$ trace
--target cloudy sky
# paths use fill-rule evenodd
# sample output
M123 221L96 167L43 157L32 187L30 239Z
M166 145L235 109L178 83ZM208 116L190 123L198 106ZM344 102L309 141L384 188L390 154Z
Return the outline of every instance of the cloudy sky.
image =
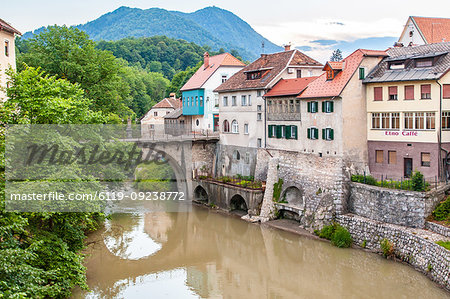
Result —
M393 41L399 36L409 15L441 17L449 17L450 1L446 0L430 0L425 2L421 0L386 0L368 1L346 0L314 0L310 1L298 0L219 0L215 1L193 0L78 0L74 1L58 0L15 0L2 7L0 17L11 23L22 32L28 31L51 24L65 25L74 25L84 23L100 16L121 6L143 8L158 7L170 10L177 10L185 12L191 12L205 7L214 5L231 11L246 21L257 31L275 43L281 45L289 42L319 59L329 55L330 51L334 48L341 48L346 55L353 49L360 47L386 47L392 45Z

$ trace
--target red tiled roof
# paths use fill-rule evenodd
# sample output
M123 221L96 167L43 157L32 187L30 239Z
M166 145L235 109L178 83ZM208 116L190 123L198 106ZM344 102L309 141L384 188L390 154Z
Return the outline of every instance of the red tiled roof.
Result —
M12 34L16 34L21 35L21 33L9 24L2 19L0 19L0 30L3 30L12 33Z
M201 88L203 85L220 66L240 66L244 67L246 65L240 61L229 53L221 54L209 57L209 66L205 68L204 63L197 71L185 84L180 90L183 91Z
M290 79L281 79L269 92L264 95L264 97L270 97L281 96L296 95L300 94L308 85L310 83L315 80L318 76L309 77Z
M422 35L425 39L427 43L439 43L444 41L446 42L450 41L450 18L439 18L419 17L411 16L412 19L419 29Z
M343 68L343 63L342 61L336 62L338 61L329 61L325 64L328 65L333 69L336 70L342 70Z
M331 80L327 80L327 76L326 73L322 74L315 80L309 84L307 88L298 98L306 98L329 97L339 96L344 88L355 72L359 66L362 60L366 56L387 56L386 51L375 51L358 49L354 52L348 56L341 62L343 65L343 69Z
M181 108L182 104L181 105L181 100L180 98L176 99L172 98L165 98L159 102L152 107L151 109L158 108L172 108L174 109Z

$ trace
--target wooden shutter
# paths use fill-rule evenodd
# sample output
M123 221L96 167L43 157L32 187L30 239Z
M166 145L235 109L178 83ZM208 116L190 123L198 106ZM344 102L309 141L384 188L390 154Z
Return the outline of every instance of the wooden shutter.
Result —
M296 139L298 139L298 135L297 131L298 133L297 126L292 126L293 130L294 128L294 133L293 131L294 135L293 138Z
M307 138L310 139L311 139L311 128L308 128L307 131Z
M397 95L397 86L389 86L388 91L389 89L389 95Z
M377 101L382 101L382 87L374 87L374 100Z
M285 126L285 137L286 139L290 139L291 137L291 126L287 126L289 125Z
M277 125L276 128L276 138L281 138L281 126Z
M318 112L318 102L313 102L314 107L313 111L314 109L314 112Z
M330 112L334 112L334 101L330 101Z
M316 128L314 128L314 135L315 139L318 139L319 130Z
M307 112L311 112L311 102L307 102Z
M414 100L414 85L408 85L410 86L405 86L405 100Z
M330 131L330 140L334 140L334 129L329 129Z
M326 129L322 129L322 139L325 140L326 138Z
M421 93L431 93L431 84L424 84L426 85L421 85Z
M450 99L450 84L443 84L443 98L446 99Z
M322 112L326 112L326 105L327 101L323 101L322 104Z
M272 130L273 126L274 125L268 125L268 137L271 138L273 137L273 128Z

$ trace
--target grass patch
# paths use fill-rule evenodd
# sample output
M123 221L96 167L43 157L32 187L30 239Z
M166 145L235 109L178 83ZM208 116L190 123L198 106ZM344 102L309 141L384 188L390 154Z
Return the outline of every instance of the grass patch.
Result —
M336 223L327 226L324 226L321 231L316 230L315 232L319 237L330 240L333 245L340 248L346 248L350 247L353 241L350 234L347 229L343 227Z
M450 250L450 241L439 241L435 243L447 249L448 250Z

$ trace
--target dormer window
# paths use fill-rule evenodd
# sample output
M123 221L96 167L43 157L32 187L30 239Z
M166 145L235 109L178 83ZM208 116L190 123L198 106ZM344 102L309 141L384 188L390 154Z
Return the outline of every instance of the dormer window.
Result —
M253 80L260 79L262 74L262 72L260 71L254 71L256 72L251 72L247 73L247 80Z
M332 80L334 77L334 71L332 69L328 69L326 72L327 76L327 80Z
M417 68L424 67L429 67L433 66L433 59L431 58L429 59L420 59L416 60L416 64L415 64Z
M404 69L405 65L405 62L403 61L399 61L401 62L393 62L389 63L389 69L393 70L398 69Z

